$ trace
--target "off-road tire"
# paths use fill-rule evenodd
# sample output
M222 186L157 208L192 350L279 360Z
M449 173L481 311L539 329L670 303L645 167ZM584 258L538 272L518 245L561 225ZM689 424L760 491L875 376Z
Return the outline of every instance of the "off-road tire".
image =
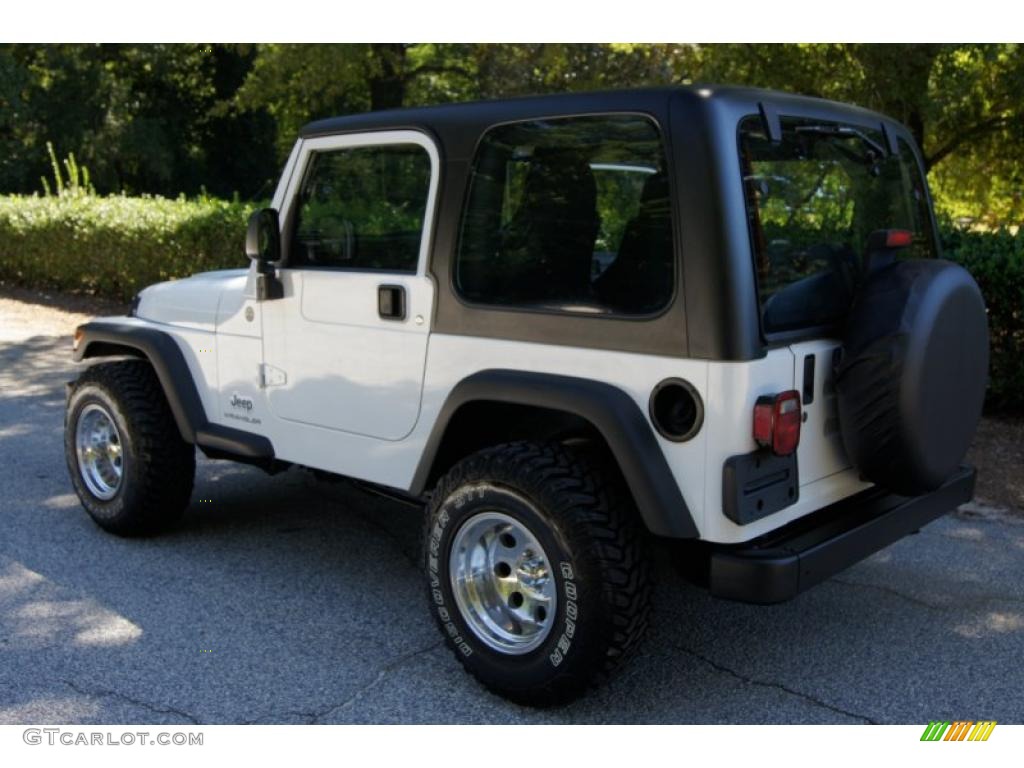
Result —
M166 529L177 521L189 503L195 475L195 449L182 439L161 386L150 364L144 361L129 360L96 365L86 370L72 386L65 415L65 456L72 483L83 506L95 522L106 531L123 536L151 535ZM123 466L121 481L114 496L106 501L94 494L83 480L76 448L76 429L79 417L90 404L97 404L111 416L120 436Z
M584 455L558 443L513 442L484 450L461 461L443 477L430 499L424 539L430 608L449 647L463 666L490 690L515 702L535 706L549 706L567 702L581 695L589 686L607 678L638 645L647 626L652 592L652 571L647 535L614 467L602 472ZM525 654L514 655L493 649L476 635L457 605L450 576L451 547L461 526L482 511L497 511L522 523L539 542L552 563L558 599L551 629L541 645Z

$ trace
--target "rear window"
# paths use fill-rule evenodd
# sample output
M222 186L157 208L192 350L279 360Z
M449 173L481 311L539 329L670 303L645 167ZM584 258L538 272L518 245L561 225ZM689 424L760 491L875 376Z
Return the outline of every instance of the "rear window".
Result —
M668 179L661 138L656 125L646 116L607 115L539 120L499 126L485 133L475 157L455 264L455 284L459 294L471 302L578 313L644 315L664 308L673 294L674 268Z
M898 154L888 154L881 131L810 120L782 119L782 141L773 143L765 136L761 119L752 116L741 123L740 147L745 195L764 331L767 335L839 324L848 312L856 287L870 269L877 269L895 254L872 250L881 230L905 230L911 233L911 245L896 254L898 258L920 258L936 256L933 234L923 179L911 148L900 139Z

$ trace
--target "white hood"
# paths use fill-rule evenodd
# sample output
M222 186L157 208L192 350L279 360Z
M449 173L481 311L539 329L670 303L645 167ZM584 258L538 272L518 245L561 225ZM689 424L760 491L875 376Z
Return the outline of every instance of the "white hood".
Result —
M136 317L150 321L214 332L217 323L218 308L222 295L229 291L235 291L241 295L244 291L248 270L236 269L202 273L183 279L156 284L145 289L140 294Z

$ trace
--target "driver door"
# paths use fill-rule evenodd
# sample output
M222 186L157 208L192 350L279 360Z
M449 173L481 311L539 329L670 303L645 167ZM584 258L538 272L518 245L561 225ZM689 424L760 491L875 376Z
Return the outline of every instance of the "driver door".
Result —
M264 358L262 377L270 410L278 418L293 455L302 454L302 445L323 444L324 429L338 434L332 445L348 449L347 435L398 441L411 432L418 418L434 290L425 269L438 181L438 152L428 137L417 131L397 131L319 138L303 141L285 199L290 202L282 216L283 267L278 270L285 298L264 303Z

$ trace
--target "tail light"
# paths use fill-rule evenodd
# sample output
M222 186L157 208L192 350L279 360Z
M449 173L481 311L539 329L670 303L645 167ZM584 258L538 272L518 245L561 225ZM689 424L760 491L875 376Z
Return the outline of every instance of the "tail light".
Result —
M753 435L755 442L761 447L770 448L773 453L780 456L790 455L796 450L799 444L802 413L800 394L795 389L775 395L759 397L754 406Z

